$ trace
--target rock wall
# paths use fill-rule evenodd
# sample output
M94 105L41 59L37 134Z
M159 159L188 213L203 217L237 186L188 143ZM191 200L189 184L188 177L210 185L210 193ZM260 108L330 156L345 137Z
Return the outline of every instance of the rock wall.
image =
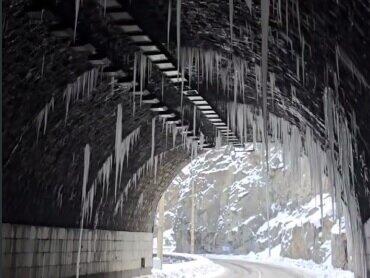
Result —
M173 229L173 235L176 242L176 252L190 252L190 234L191 188L192 176L196 189L196 252L203 253L225 253L246 254L250 252L260 252L266 249L268 245L265 186L267 181L261 163L260 151L251 149L247 152L237 152L229 148L209 152L195 160L185 168L173 182L166 193L166 229ZM346 237L342 233L340 238L331 232L334 227L332 201L328 193L329 187L325 185L323 197L323 217L321 221L320 195L316 195L318 188L311 186L309 169L304 157L300 162L301 181L289 178L293 174L289 165L283 165L280 149L272 147L270 161L272 170L269 183L270 209L270 232L271 246L279 249L280 255L296 259L312 260L318 263L322 263L329 259L331 249L334 254L332 258L334 266L346 268L347 256L346 245L340 247L336 245L341 241L346 244Z

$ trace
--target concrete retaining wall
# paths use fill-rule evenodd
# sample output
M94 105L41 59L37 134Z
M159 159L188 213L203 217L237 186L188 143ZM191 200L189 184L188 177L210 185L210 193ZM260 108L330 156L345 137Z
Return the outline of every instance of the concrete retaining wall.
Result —
M6 224L2 225L2 235L3 277L66 277L75 276L79 242L80 229L72 229ZM152 265L152 233L97 230L83 230L80 259L80 275L86 275L99 274L99 277L131 277L135 275L150 273Z
M365 223L364 227L365 237L366 251L367 257L367 261L368 277L370 277L370 219Z

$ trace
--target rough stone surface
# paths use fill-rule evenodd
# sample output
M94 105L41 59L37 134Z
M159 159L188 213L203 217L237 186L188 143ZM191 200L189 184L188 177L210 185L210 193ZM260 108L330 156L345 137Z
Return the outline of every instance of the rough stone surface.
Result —
M191 183L193 178L194 186L196 190L196 206L195 226L196 241L195 250L200 253L228 253L245 254L264 251L268 246L266 225L267 225L264 170L260 167L261 159L260 151L256 150L245 153L239 153L229 149L223 149L210 152L193 161L193 167L189 164L174 180L165 195L166 210L165 217L166 221L165 230L172 230L177 252L190 252L190 233L189 229L191 206ZM298 188L296 179L289 182L287 178L292 173L289 166L283 167L278 150L274 149L271 153L271 167L273 171L270 178L271 224L270 235L272 248L281 246L281 255L289 258L312 260L318 263L324 262L330 254L331 229L333 222L330 211L325 212L322 228L318 217L320 213L318 197L316 207L313 197L314 191L310 183L309 170L304 159L302 159L301 178L301 183ZM330 200L325 202L325 211L331 208ZM337 250L338 255L342 250ZM347 253L342 254L346 257Z

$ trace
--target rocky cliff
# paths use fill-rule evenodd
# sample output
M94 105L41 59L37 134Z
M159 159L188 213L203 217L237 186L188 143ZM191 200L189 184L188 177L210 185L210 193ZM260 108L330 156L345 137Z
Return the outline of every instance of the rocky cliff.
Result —
M329 193L331 188L324 182L323 195L319 194L319 188L311 183L309 166L305 157L300 158L298 167L285 162L281 151L278 146L273 146L270 151L270 171L268 179L264 170L260 146L254 149L252 145L245 151L238 151L234 149L224 148L209 152L199 157L186 167L182 171L174 180L165 195L166 203L166 229L173 229L173 236L176 243L176 252L190 252L190 242L191 186L194 182L196 214L195 218L196 234L195 248L197 253L223 253L246 254L250 252L260 252L268 248L269 244L283 256L298 259L312 260L319 263L329 260L332 252L335 266L345 268L347 259L346 254L345 234L340 229L334 227L333 212L334 205ZM270 219L268 222L267 207ZM331 232L336 228L337 232Z

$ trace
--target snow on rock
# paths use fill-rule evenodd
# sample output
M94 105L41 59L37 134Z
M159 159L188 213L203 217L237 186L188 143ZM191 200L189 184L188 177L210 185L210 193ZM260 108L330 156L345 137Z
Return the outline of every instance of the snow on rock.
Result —
M333 206L332 199L328 192L327 183L323 184L323 193L321 199L319 193L311 184L310 167L306 157L300 158L300 186L297 186L297 180L293 178L291 166L283 163L282 150L279 145L270 144L269 158L271 167L269 181L266 177L265 172L261 165L264 158L263 154L260 150L262 144L251 145L244 151L237 151L228 147L208 152L194 160L192 164L185 167L175 179L166 194L166 221L168 225L165 229L173 228L176 245L176 252L190 252L189 228L190 218L190 183L194 179L196 194L196 253L241 254L247 254L252 251L258 253L268 248L268 224L270 228L271 247L279 246L279 255L297 259L313 260L317 263L322 263L329 260L331 249L330 243L333 224ZM270 221L267 222L265 195L265 185L269 182L271 203L269 207ZM334 245L333 250L338 253L336 257L340 257L345 250L339 250Z

